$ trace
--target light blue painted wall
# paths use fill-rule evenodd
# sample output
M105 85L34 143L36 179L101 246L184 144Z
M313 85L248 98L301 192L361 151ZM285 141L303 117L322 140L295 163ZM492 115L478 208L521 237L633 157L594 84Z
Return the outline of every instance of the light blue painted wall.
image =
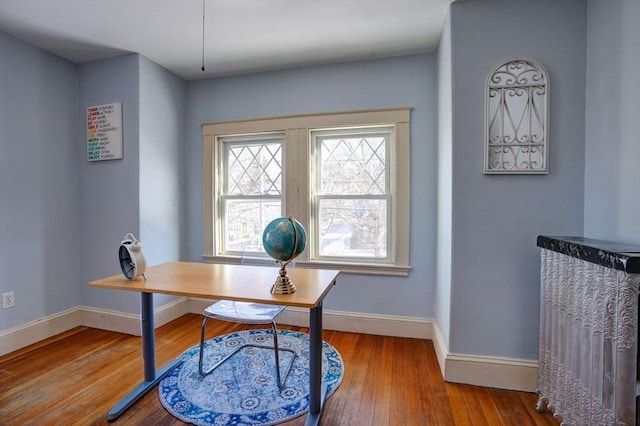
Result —
M352 275L343 275L326 300L325 309L426 318L433 318L433 293L435 274L435 246L437 158L437 129L436 114L437 100L435 55L415 55L404 57L321 66L193 82L188 87L187 141L187 210L188 260L200 261L203 250L202 219L202 147L201 123L279 115L412 106L411 139L411 262L413 269L408 278L398 278Z
M80 184L80 232L81 250L75 266L81 270L81 290L83 305L135 314L140 313L140 295L135 292L124 292L87 287L90 281L121 272L117 259L117 253L120 242L127 232L140 236L140 192L139 95L140 91L139 76L139 55L131 54L117 58L90 62L79 65L79 100L76 112L78 118L77 135L78 150L76 160L80 166L79 176ZM124 159L107 161L91 162L86 161L86 107L122 102Z
M4 33L0 32L0 293L14 291L16 304L14 308L0 310L0 331L75 307L80 304L78 258L80 249L79 226L78 168L75 130L77 91L77 73L72 64Z
M584 119L586 3L581 0L541 0L534 2L520 0L479 0L452 3L451 14L453 59L453 236L450 352L537 360L539 312L539 250L536 246L536 236L540 234L563 235L579 235L583 232L584 174ZM540 176L483 175L484 89L487 76L497 64L509 59L524 56L538 60L547 68L550 81L549 174Z
M171 261L180 260L183 219L184 198L182 189L184 185L184 149L187 83L142 55L139 59L140 71L140 177L140 233L138 237L142 243L147 261L149 266ZM176 298L163 295L154 295L154 305L159 306Z
M2 330L82 304L138 314L138 294L87 288L89 280L117 273L116 248L125 232L142 233L152 263L178 256L200 262L202 251L202 142L200 126L203 122L288 114L404 106L412 106L411 191L411 277L404 279L350 275L342 278L325 305L327 309L437 319L451 352L532 359L537 357L539 266L535 237L539 234L582 234L637 241L639 234L622 232L638 224L637 190L638 156L638 103L633 84L599 102L602 91L634 79L638 55L637 2L620 0L613 6L600 0L537 1L478 0L453 4L438 55L422 55L322 66L185 83L136 54L75 66L0 32L0 190L0 259L7 259L0 270L1 291L15 290L18 307L0 312ZM484 84L487 73L499 62L517 56L530 56L546 65L551 81L550 173L546 176L482 176ZM87 106L123 101L125 159L99 163L87 163L84 120ZM172 182L157 204L139 191L156 191L152 182L184 177L181 196ZM175 229L158 236L152 233L179 222L186 232L176 239ZM436 256L436 250L445 250L450 226L451 259ZM614 226L604 222L601 215L613 206ZM610 192L635 192L635 197L612 199ZM158 138L162 151L146 162ZM174 139L185 131L184 154ZM171 155L184 155L184 169L171 159ZM438 269L438 291L434 293L437 264L451 269ZM604 150L603 138L615 150ZM161 172L151 166L162 161ZM619 131L615 140L604 137ZM6 288L19 281L21 288ZM175 203L185 205L183 214ZM154 210L167 212L159 218ZM585 127L587 144L585 171ZM585 124L585 85L587 93Z
M438 76L438 190L437 243L437 275L434 302L435 319L445 344L448 349L449 343L451 304L452 237L453 197L453 142L452 138L453 126L453 113L452 104L453 92L452 69L451 17L448 12L441 36L437 52Z
M620 0L614 1L590 0L588 4L587 23L587 80L586 103L586 169L585 176L584 235L592 238L640 244L640 84L639 80L640 60L640 0Z

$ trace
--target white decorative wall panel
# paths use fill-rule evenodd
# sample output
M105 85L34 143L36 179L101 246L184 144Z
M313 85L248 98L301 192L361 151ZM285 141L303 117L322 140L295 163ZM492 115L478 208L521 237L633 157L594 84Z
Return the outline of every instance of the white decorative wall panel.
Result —
M485 155L484 174L547 174L548 154L548 136L549 80L547 73L542 65L531 59L517 59L508 61L497 66L488 78L486 86L485 126L486 130L485 141Z

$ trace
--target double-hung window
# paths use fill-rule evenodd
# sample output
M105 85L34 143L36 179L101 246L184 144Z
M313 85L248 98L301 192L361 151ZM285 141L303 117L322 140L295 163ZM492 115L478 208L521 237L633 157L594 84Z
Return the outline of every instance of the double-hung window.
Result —
M267 223L281 215L283 194L282 183L282 156L284 136L281 132L273 134L259 134L240 136L221 137L219 141L221 153L220 164L219 213L221 244L221 251L228 254L260 251L262 231Z
M262 229L273 219L280 216L293 216L303 224L308 234L307 248L295 262L310 267L334 267L346 272L393 275L406 275L409 270L409 108L267 118L229 122L203 124L204 160L204 204L205 260L212 262L237 262L249 252L255 257L268 259L261 247Z
M312 242L312 257L320 260L388 262L392 259L388 248L393 247L390 239L393 234L390 221L392 205L391 200L388 151L392 141L393 127L389 126L380 128L376 126L365 128L349 128L311 131L311 140L313 152L311 197L313 234L317 236Z

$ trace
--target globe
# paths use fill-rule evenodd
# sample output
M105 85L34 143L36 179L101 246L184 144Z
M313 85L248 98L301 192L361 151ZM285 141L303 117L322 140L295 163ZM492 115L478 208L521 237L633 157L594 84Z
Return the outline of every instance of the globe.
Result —
M305 249L307 239L305 230L302 224L294 218L288 217L280 217L270 222L264 229L262 239L264 248L267 254L276 260L286 264L290 262L294 259Z
M265 228L263 232L263 246L267 254L281 263L279 274L271 289L271 293L280 295L293 294L296 290L296 286L287 276L286 266L304 250L306 245L306 232L302 224L292 217L280 217L270 222Z

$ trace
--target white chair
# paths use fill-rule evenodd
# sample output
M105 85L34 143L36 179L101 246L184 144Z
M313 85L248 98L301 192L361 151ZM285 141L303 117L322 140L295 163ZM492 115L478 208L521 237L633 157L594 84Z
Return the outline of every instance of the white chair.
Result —
M204 377L212 372L239 351L246 347L251 347L274 350L277 383L279 390L283 389L296 355L295 351L287 348L278 348L278 334L275 320L278 315L287 308L284 306L225 300L221 300L209 306L203 311L204 319L202 324L199 357L199 374ZM206 328L209 319L215 319L224 321L251 324L271 324L274 345L270 346L251 344L246 344L239 347L212 366L207 369L203 366L205 346ZM280 351L290 352L292 356L283 376L281 376L280 369ZM243 260L246 258L243 253Z

